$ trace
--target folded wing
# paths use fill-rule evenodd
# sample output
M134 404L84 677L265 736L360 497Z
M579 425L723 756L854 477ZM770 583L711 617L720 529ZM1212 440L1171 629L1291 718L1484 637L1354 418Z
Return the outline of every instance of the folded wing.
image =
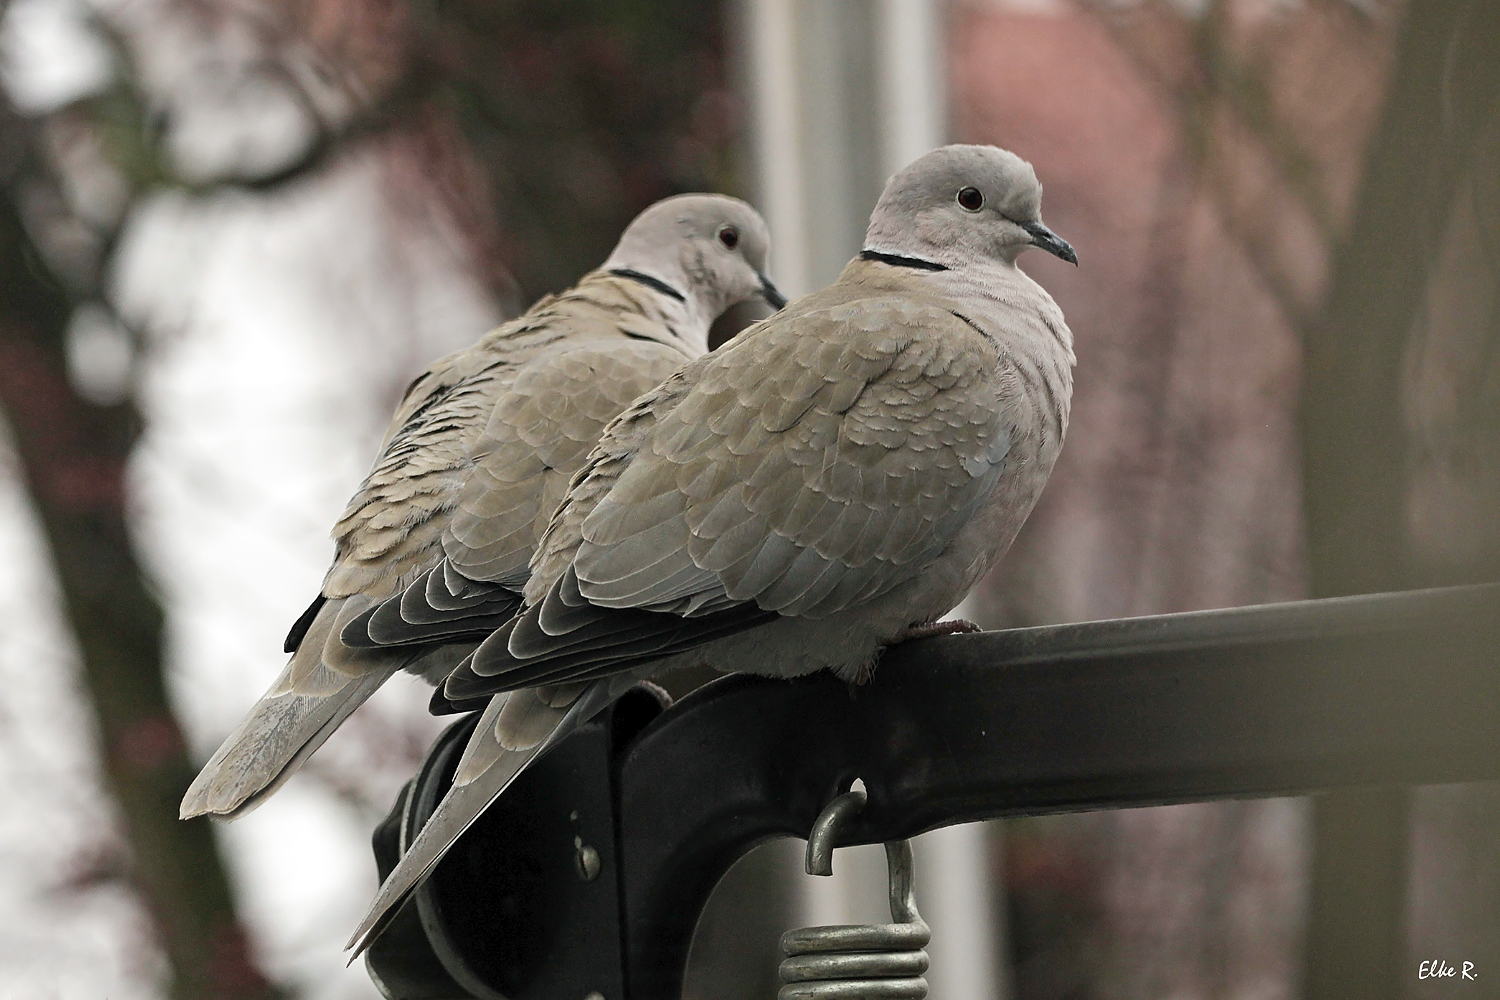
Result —
M441 538L444 560L397 595L353 621L342 631L345 643L364 647L458 640L468 636L481 637L503 624L520 606L520 593L529 576L529 562L551 514L607 424L630 403L669 376L685 360L683 355L661 344L615 336L542 356L521 369L493 410L473 450L473 462Z

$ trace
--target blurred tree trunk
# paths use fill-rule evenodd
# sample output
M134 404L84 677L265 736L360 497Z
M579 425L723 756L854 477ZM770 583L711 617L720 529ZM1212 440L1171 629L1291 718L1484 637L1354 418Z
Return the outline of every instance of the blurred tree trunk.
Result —
M1415 0L1407 11L1384 115L1368 149L1363 182L1348 237L1338 252L1322 324L1306 344L1301 416L1304 453L1304 494L1312 597L1400 589L1414 584L1408 513L1411 455L1402 408L1407 347L1448 222L1456 190L1500 93L1500 6L1486 0ZM1305 978L1308 999L1400 997L1416 970L1409 966L1404 923L1410 830L1410 790L1374 789L1322 796L1315 802L1312 886Z
M251 962L211 828L204 818L184 823L177 819L178 803L193 773L163 682L162 611L133 552L126 519L125 465L141 424L132 405L94 406L76 394L67 377L64 344L72 306L67 294L49 275L19 215L32 136L27 123L9 116L0 123L0 147L8 151L0 199L0 402L11 425L26 484L49 544L100 735L106 781L117 801L131 855L131 877L147 904L172 971L171 997L245 1000L278 995Z

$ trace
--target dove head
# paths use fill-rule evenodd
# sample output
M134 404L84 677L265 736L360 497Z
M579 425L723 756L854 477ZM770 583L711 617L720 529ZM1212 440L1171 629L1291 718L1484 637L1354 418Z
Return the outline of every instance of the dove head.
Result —
M777 309L786 303L766 273L769 244L768 227L754 208L737 198L707 194L686 194L667 198L647 208L628 226L604 267L615 272L628 271L654 279L681 298L701 323L706 346L707 327L730 306L759 295Z
M872 215L865 242L866 252L910 258L955 270L973 262L1000 260L1009 265L1027 248L1040 248L1076 265L1078 260L1071 246L1042 224L1040 209L1042 188L1030 164L1006 150L984 145L949 145L924 154L889 180Z

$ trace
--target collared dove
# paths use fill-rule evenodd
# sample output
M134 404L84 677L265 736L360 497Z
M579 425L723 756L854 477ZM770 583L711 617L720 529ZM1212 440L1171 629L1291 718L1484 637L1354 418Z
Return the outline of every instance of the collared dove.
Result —
M785 303L765 274L769 238L761 216L741 200L715 195L682 195L659 202L634 219L605 263L565 293L543 298L522 316L495 329L472 347L437 362L410 385L393 419L373 468L333 530L337 553L317 598L292 628L285 646L292 657L281 675L205 766L181 802L182 818L208 813L234 818L272 794L387 678L403 667L437 684L472 645L443 646L432 640L393 649L363 648L342 641L351 626L418 579L438 609L460 607L476 616L469 625L487 632L507 620L519 605L531 555L559 499L609 420L684 362L706 353L709 325L729 306L759 294L778 306Z
M868 678L884 645L954 629L938 622L1007 549L1040 494L1062 446L1072 393L1073 339L1054 300L1014 264L1021 251L1035 246L1076 264L1074 251L1040 221L1040 185L1029 163L988 146L949 146L928 153L890 179L872 215L863 251L833 284L743 332L713 355L694 360L627 409L607 430L554 515L535 554L522 612L483 641L445 683L453 701L492 696L457 769L453 786L386 881L350 945L362 950L436 861L529 762L641 678L673 666L706 663L721 670L790 677L826 668L856 684Z

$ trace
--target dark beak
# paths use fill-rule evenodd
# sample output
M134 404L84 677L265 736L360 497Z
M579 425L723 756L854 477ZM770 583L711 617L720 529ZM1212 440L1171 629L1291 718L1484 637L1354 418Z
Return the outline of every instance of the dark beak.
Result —
M1077 266L1078 262L1076 254L1071 246L1040 222L1033 223L1021 223L1022 227L1032 236L1032 245Z
M764 298L774 309L779 310L787 304L787 299L776 287L769 277L762 273L758 273L761 283L760 292Z

